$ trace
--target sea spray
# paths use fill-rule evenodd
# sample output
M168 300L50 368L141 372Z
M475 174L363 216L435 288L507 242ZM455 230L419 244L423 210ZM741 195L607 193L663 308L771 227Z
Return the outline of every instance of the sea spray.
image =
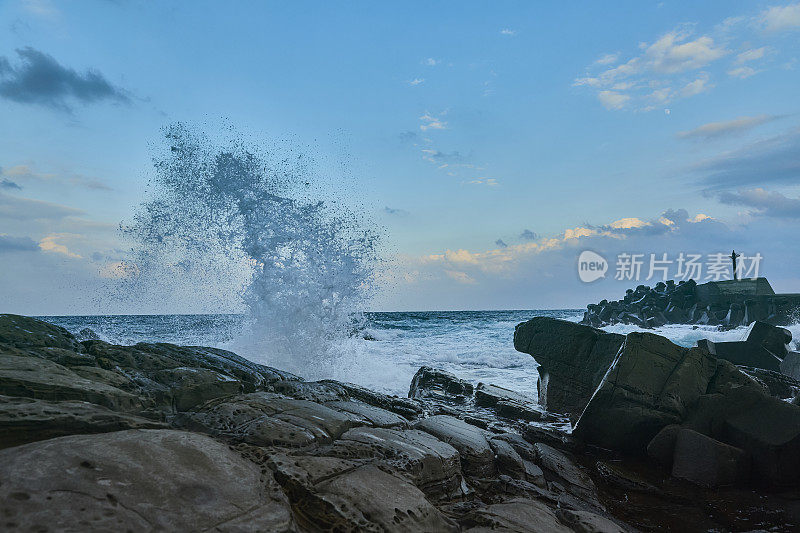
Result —
M219 141L180 123L164 128L166 146L154 158L154 169L148 199L139 206L131 222L121 229L133 241L132 258L128 263L126 292L149 298L162 298L202 308L204 312L246 311L248 327L231 346L249 357L306 375L318 373L342 357L341 353L357 326L372 286L377 235L356 212L329 198L322 198L309 169L311 165L303 154L276 152L252 146L237 137Z

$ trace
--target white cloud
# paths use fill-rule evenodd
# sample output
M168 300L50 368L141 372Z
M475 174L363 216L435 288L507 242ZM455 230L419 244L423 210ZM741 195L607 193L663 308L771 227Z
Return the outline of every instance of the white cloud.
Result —
M800 28L800 3L781 6L774 6L767 9L761 13L759 20L764 30L768 32L775 32Z
M594 64L603 65L609 65L617 62L619 58L620 53L608 53L610 54L605 54L596 60Z
M407 84L411 86L416 86L421 84L424 83L425 79L423 78L415 78L413 79L408 81Z
M709 77L706 73L702 73L698 78L686 84L680 91L681 96L688 97L703 93L713 88L713 85L709 83Z
M761 125L782 117L773 115L759 115L757 116L744 116L732 120L708 123L688 131L680 132L676 135L680 138L702 138L707 140L729 135L741 133Z
M427 66L431 66L432 67L438 65L441 61L431 57L424 59L422 63Z
M603 90L598 93L598 98L607 109L614 110L619 110L625 107L626 104L631 100L630 96L619 92L607 90Z
M76 253L71 252L64 244L57 242L57 240L79 238L83 237L81 235L66 233L53 233L41 239L38 244L39 248L44 251L62 254L71 258L80 259L83 257Z
M745 79L754 75L758 72L754 69L750 67L744 66L740 67L734 68L728 71L727 72L729 76L740 79Z
M477 177L471 179L466 182L467 184L480 185L484 185L492 187L499 186L499 182L494 178L481 177Z
M757 60L763 58L768 50L768 47L759 47L761 48L751 49L747 50L737 55L735 62L738 64Z
M501 36L502 35L510 36L514 36L518 33L516 32L518 31L507 28L505 28L500 31Z
M419 126L422 131L433 130L442 130L447 128L447 121L442 120L442 116L446 113L439 114L441 115L437 117L427 112L418 118L424 123Z

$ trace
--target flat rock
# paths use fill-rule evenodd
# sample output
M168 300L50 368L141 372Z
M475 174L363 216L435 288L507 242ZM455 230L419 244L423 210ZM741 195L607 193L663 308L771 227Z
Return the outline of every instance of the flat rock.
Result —
M86 402L71 401L53 402L28 398L0 396L0 425L3 429L0 433L0 449L68 435L103 433L131 429L148 429L167 428L165 424L137 416L115 412L101 406Z
M546 505L540 501L529 499L514 499L507 502L494 504L477 510L467 516L462 522L466 527L465 531L476 533L486 531L497 531L526 533L533 532L572 533L573 530L561 523L554 512Z
M107 407L111 409L127 411L141 409L142 405L138 397L104 383L89 380L79 376L67 368L49 360L35 357L26 357L12 356L0 353L0 394L11 396L20 396L52 401L85 401Z
M514 346L517 351L530 354L540 365L538 386L539 404L544 410L567 414L574 422L578 418L611 364L624 340L624 336L611 333L573 322L545 317L536 317L515 327Z
M708 385L716 370L716 359L703 349L679 347L663 337L650 333L629 333L613 363L578 421L573 433L574 437L595 445L614 450L643 454L648 443L664 426L680 422L697 399L707 391Z
M566 454L554 448L543 443L536 443L534 446L537 452L538 460L539 465L546 471L556 475L566 483L578 495L584 495L589 496L592 500L596 500L596 488L591 478L585 470Z
M406 419L393 412L384 409L359 402L351 401L334 401L323 404L337 411L351 414L365 421L367 425L384 428L404 428L408 427L408 423Z
M453 446L460 453L463 471L468 475L479 477L490 477L494 472L494 454L483 430L454 417L446 415L437 415L419 421L414 424L414 428L424 431Z
M461 482L460 457L458 451L450 445L423 431L360 427L348 430L325 454L348 459L381 459L409 478L413 483L427 494L439 496L449 494L458 488Z
M26 530L40 530L57 526L59 530L86 531L164 530L171 531L205 530L211 525L222 531L260 530L265 531L288 531L293 529L291 512L288 502L270 473L263 474L258 467L221 444L206 436L171 430L131 430L95 435L68 436L25 445L0 451L0 506L5 526Z

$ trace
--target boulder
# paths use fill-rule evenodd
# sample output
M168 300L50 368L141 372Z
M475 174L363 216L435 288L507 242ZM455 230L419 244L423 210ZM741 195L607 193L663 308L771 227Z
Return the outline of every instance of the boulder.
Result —
M435 400L453 401L459 403L464 403L472 396L473 390L472 384L464 380L457 378L454 374L427 366L423 366L417 372L412 379L409 391L408 398L422 399L427 398Z
M573 432L574 437L601 447L632 453L643 454L648 443L664 426L680 422L697 399L707 391L709 381L716 371L716 359L705 350L698 348L683 348L658 335L634 332L629 334L613 363L583 412Z
M476 477L489 477L495 472L493 451L487 439L483 430L454 417L446 415L437 415L419 421L414 424L414 428L424 431L451 445L459 452L462 463L462 468L465 474Z
M334 401L332 402L326 402L324 405L337 411L352 414L359 418L364 420L367 425L384 428L405 428L409 425L406 419L390 411L359 402L351 401Z
M530 354L540 364L538 386L539 404L544 410L568 414L573 421L578 418L608 369L624 340L624 336L606 332L587 326L548 317L537 317L516 326L514 336L514 346L517 351Z
M168 427L163 423L136 416L112 411L104 407L91 403L75 401L53 402L28 398L0 396L0 426L3 430L0 434L0 449L68 435L103 433L131 429L155 429Z
M31 317L9 314L0 314L0 345L4 344L17 348L57 348L75 352L80 351L80 346L74 336L64 328Z
M500 416L518 420L537 421L542 419L543 415L540 407L526 397L514 391L494 385L489 384L479 383L475 392L475 402L476 406L491 408Z
M783 399L791 399L800 393L800 381L783 373L759 368L741 366L738 367L741 372L751 378L758 383L772 396Z
M588 473L565 453L543 443L534 444L537 454L537 462L551 479L555 476L566 486L567 490L575 495L599 505L597 501L597 493L595 485Z
M95 435L67 436L0 450L0 514L6 529L43 530L54 527L69 531L136 531L157 530L176 531L203 530L212 525L220 531L240 531L244 528L266 531L287 531L295 529L289 504L270 472L264 473L254 464L207 436L169 430L131 430Z
M682 478L707 487L716 487L730 485L747 479L749 475L749 461L746 453L741 449L728 445L690 429L682 428L676 434L672 467L672 476Z
M800 352L793 351L788 353L781 362L779 368L781 373L796 380L800 381Z
M677 435L681 430L681 426L674 424L670 424L661 429L648 444L646 450L648 457L663 466L671 470Z
M781 360L788 352L788 344L791 340L791 332L787 329L771 325L765 322L756 321L751 324L744 341L714 342L707 339L700 340L697 344L719 358L727 360L734 364L764 369L779 372Z

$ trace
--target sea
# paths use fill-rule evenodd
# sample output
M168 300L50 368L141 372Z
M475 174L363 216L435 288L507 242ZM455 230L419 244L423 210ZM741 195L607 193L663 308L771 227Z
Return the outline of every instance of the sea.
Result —
M551 310L385 312L365 313L358 330L330 341L335 344L322 355L311 358L272 353L262 344L248 342L252 337L252 322L244 314L181 315L44 316L39 318L66 328L82 339L92 334L111 343L128 345L140 342L166 342L185 345L208 346L230 350L255 362L290 371L307 379L334 379L358 384L383 393L406 396L413 376L421 366L430 366L448 371L475 384L482 382L504 387L535 399L537 395L537 365L532 356L513 350L514 326L535 316L546 316L578 322L582 317L582 309ZM651 331L667 337L677 344L689 347L703 338L719 341L744 339L746 328L722 331L710 326L668 325ZM635 326L615 325L605 329L622 334L638 330ZM795 339L800 338L800 327L791 325Z

